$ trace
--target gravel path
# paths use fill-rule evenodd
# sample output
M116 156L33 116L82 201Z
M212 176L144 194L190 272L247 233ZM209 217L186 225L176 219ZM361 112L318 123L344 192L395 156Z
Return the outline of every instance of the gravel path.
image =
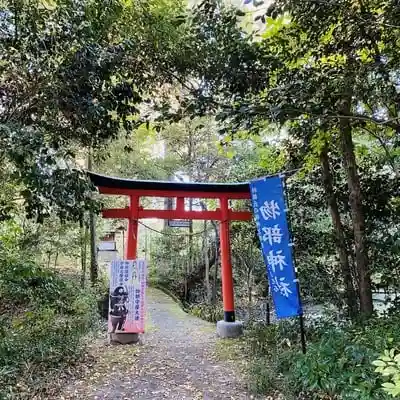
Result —
M210 324L185 313L166 294L154 289L148 289L147 333L143 335L141 345L131 346L105 346L104 341L97 347L96 362L80 379L72 382L58 399L102 400L107 399L119 400L138 399L165 399L176 400L197 399L214 400L231 399L253 399L245 390L243 383L235 370L235 361L227 362L220 359L216 350L221 344L215 336L215 324Z

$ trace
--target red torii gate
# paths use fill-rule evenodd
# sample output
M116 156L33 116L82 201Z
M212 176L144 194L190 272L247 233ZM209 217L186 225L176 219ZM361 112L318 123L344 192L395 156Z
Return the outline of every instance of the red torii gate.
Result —
M243 221L251 220L253 213L246 211L234 211L229 208L229 200L240 199L251 199L249 183L236 183L232 184L216 183L195 183L134 180L110 177L89 172L89 177L100 193L110 195L124 195L130 197L130 206L122 209L106 209L101 212L104 218L128 219L128 231L127 238L126 259L135 259L137 255L138 231L138 223L139 219L153 218L166 219L215 220L220 222L221 267L224 322L235 322L235 316L233 282L230 245L229 222L234 220ZM176 208L171 210L144 209L140 204L140 197L176 198ZM219 199L220 207L213 211L191 211L185 210L185 198L214 199Z

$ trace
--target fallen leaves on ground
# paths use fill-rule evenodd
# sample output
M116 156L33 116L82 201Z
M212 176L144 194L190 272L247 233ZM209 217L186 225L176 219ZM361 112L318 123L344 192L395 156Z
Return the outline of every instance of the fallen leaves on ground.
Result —
M233 341L236 350L231 352L231 357L222 354L224 343L216 338L215 326L185 313L166 294L151 288L148 294L147 332L142 336L142 343L135 345L109 345L104 336L92 342L88 351L89 362L86 368L82 368L80 376L67 384L62 392L55 397L47 397L48 399L69 400L73 399L88 400L98 400L109 399L118 400L149 399L192 400L201 399L214 400L232 399L236 400L253 399L252 395L247 392L241 376L240 371L244 357L240 357L240 341Z

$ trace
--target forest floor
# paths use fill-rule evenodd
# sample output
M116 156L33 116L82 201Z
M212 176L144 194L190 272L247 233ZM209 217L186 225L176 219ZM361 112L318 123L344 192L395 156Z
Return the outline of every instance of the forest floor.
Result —
M224 346L224 341L216 337L215 326L185 313L170 297L155 289L148 289L147 322L146 332L142 337L141 343L137 345L108 345L104 337L93 342L90 347L93 361L81 376L68 384L57 398L62 399L102 400L106 399L121 400L136 399L147 400L168 399L172 400L201 399L207 400L240 399L253 399L254 397L247 392L241 371L245 368L245 357L233 354L232 345Z

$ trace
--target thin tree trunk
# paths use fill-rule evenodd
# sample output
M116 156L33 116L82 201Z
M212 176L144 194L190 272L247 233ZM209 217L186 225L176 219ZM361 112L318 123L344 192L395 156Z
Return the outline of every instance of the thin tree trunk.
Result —
M328 148L326 144L320 154L320 160L322 167L323 184L327 199L328 206L330 213L334 230L336 243L336 247L339 257L343 282L345 289L345 299L348 309L349 316L352 318L356 316L357 312L357 303L355 290L353 284L347 249L345 239L343 226L338 207L336 195L335 196L332 180L332 176L329 163Z
M215 265L213 281L212 294L212 304L216 304L217 300L217 288L218 272L219 258L220 260L219 253L219 249L218 242L215 243L216 248Z
M207 297L208 301L212 304L216 304L216 296L217 286L216 282L217 282L218 273L219 251L218 253L219 245L219 233L217 224L211 220L210 222L214 229L215 235L215 246L216 250L215 261L215 267L214 271L213 284L211 288L210 279L210 260L208 257L208 247L206 247L205 252L205 257L207 257L208 267L209 272L208 275L208 288ZM200 205L203 211L207 211L207 206L204 201L200 201ZM205 226L204 230L206 231L207 227L207 221L205 221ZM207 235L207 232L204 233ZM207 268L207 263L206 266Z
M86 275L86 269L87 247L87 226L84 222L83 216L80 220L80 226L81 248L81 287L83 288L85 287Z
M248 303L251 310L252 302L252 274L251 269L248 274L248 283L247 281L248 287Z
M187 271L188 267L188 261L186 261L185 264L185 269L184 286L184 298L187 303L188 300L188 275Z
M365 231L365 219L362 202L362 197L353 141L352 140L352 129L348 120L342 119L340 122L340 136L342 151L347 177L347 181L349 192L349 200L353 226L355 245L355 254L357 270L359 281L359 287L360 309L362 315L369 317L373 312L372 289L369 265L368 249ZM345 115L349 114L350 110L350 98L346 98L342 104Z
M205 219L204 223L203 244L203 250L205 266L205 277L206 295L206 299L208 304L211 303L212 297L212 293L210 283L210 264L208 247L207 232L207 222Z
M56 248L55 253L54 266L56 269L57 265L59 256L59 249L61 241L61 234L62 233L58 232L58 239Z
M90 212L89 216L89 220L90 242L91 259L90 266L90 275L91 283L94 284L97 282L98 278L98 267L97 260L96 243L96 239L95 218L94 213Z
M184 263L183 267L184 273L184 300L187 301L188 301L188 281L189 277L188 272L188 268L189 260L186 258L184 258ZM185 242L186 242L186 246L188 246L189 239L187 238Z
M57 266L59 254L59 252L60 251L56 250L54 262L54 267L56 268Z
M172 210L173 208L173 198L165 198L164 201L164 209L167 210ZM164 143L164 158L166 158L170 155L171 151L171 146L167 139ZM166 218L164 221L164 230L168 229L169 225L168 222L169 222ZM174 181L174 174L173 174L168 177L168 181Z
M217 286L218 274L219 256L220 258L219 249L219 232L218 227L214 220L210 220L211 224L213 227L215 235L215 264L213 280L213 284L211 290L211 304L216 304L217 298ZM200 201L200 205L205 212L207 209L207 205L202 201Z
M89 212L89 220L90 242L91 259L90 266L90 279L93 286L98 280L98 266L97 262L96 241L95 216L93 212ZM88 170L92 172L93 163L91 150L89 150L88 163Z

